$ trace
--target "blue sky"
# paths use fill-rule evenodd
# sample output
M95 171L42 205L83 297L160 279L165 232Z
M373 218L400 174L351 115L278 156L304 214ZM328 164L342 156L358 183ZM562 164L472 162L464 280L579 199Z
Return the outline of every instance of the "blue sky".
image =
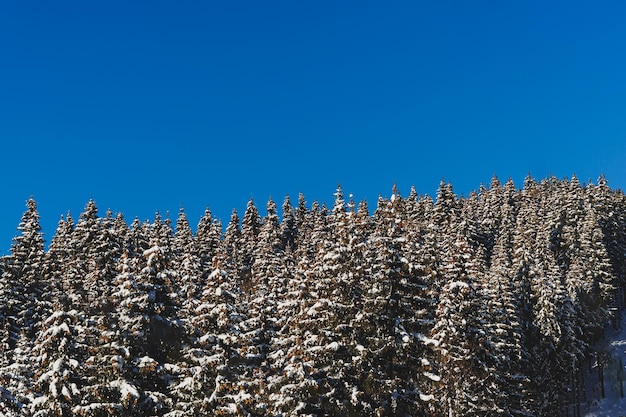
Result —
M441 178L451 182L459 195L468 193L497 174L502 180L512 177L519 186L529 171L536 179L552 174L562 179L576 173L583 182L605 173L612 187L623 188L626 182L623 166L626 150L626 2L539 1L409 1L387 2L353 1L72 1L55 2L28 0L0 4L0 173L3 199L0 208L0 253L7 253L29 196L37 199L46 241L51 239L61 214L70 211L76 220L90 197L96 201L102 216L107 209L124 213L127 219L151 220L157 210L175 217L182 205L194 225L207 207L226 224L233 207L241 213L252 195L263 214L269 195L280 203L288 193L294 202L302 191L310 204L315 200L330 202L338 181L358 200L367 199L373 209L378 194L389 195L394 181L405 196L413 184L419 193L433 195Z

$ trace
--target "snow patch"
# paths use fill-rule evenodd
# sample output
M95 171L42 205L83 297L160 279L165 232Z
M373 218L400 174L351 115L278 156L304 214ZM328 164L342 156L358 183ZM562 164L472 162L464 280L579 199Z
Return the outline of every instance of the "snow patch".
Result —
M327 345L326 348L328 350L336 351L340 348L340 344L338 342L334 341Z
M126 401L136 400L140 398L140 394L136 387L129 383L125 381L121 380L117 380L110 383L109 385L114 388L118 388L120 391L121 397Z
M430 338L420 333L413 333L414 337L418 340L422 342L427 345L431 344L432 345L436 347L439 346L440 342L438 340Z
M449 284L449 290L451 291L458 288L467 289L469 289L469 285L465 282L461 281L454 281Z
M442 379L441 378L439 375L434 374L430 372L423 372L423 375L427 377L433 381L438 382Z

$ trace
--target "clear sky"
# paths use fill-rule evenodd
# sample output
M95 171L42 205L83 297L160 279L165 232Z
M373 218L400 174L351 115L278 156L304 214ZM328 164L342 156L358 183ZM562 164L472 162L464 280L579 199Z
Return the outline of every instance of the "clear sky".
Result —
M414 184L419 194L434 194L441 179L452 182L457 195L467 194L496 174L504 181L510 176L519 186L529 171L534 178L579 176L583 183L605 173L613 188L626 186L626 2L620 1L324 1L142 1L27 0L0 2L0 169L2 193L0 212L0 253L7 253L29 196L37 199L46 241L51 239L60 216L70 210L75 220L92 197L103 215L108 208L131 219L152 220L157 210L174 218L182 205L194 225L207 207L226 224L234 207L242 214L251 195L263 213L269 195L280 205L288 193L295 205L299 191L307 200L331 203L338 182L358 200L366 199L373 210L378 194L389 195L394 181L405 196Z

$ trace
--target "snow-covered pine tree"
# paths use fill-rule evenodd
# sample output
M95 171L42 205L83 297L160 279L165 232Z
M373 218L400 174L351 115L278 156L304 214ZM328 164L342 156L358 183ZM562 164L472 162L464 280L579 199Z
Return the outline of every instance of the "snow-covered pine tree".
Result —
M486 415L490 412L497 416L502 411L492 393L497 391L497 384L495 372L497 358L493 351L492 344L485 326L487 309L486 300L482 292L479 279L485 272L484 257L480 253L482 249L475 241L476 226L467 214L464 206L461 211L461 216L453 226L455 239L446 256L442 271L446 281L440 296L431 337L436 340L437 361L440 367L439 374L440 380L439 389L435 391L435 395L444 411L443 415Z
M298 198L298 203L295 209L295 228L297 231L297 238L295 244L295 248L298 249L300 243L304 241L305 237L309 235L309 233L306 233L311 231L311 225L309 220L311 219L310 211L307 207L306 199L303 193L299 193Z
M223 260L226 264L222 264L222 268L226 270L233 279L238 279L238 276L241 263L241 252L239 247L239 243L241 238L241 230L239 222L239 217L237 211L233 209L220 246L225 257Z
M72 415L72 409L74 405L78 404L82 396L80 389L85 382L80 364L84 354L83 350L88 347L80 342L81 334L86 330L79 319L77 309L66 310L63 304L50 300L54 303L52 310L48 317L43 320L33 347L33 357L38 359L34 364L33 387L27 407L28 415L39 416L52 416L61 417Z
M298 389L304 394L301 398L310 397L306 402L310 411L318 409L329 415L353 415L361 409L356 393L360 392L352 359L358 354L353 325L356 316L362 304L362 294L361 283L364 278L363 264L359 264L360 252L364 249L357 244L358 237L355 208L352 200L346 203L341 185L338 185L332 210L324 219L318 218L318 226L314 229L324 240L318 242L315 258L317 262L308 275L312 298L309 305L301 306L305 308L299 324L304 331L305 357L307 361L302 364L303 370L309 366L320 371L301 376ZM311 393L315 393L315 397L311 398Z
M128 416L138 415L137 404L141 396L136 375L138 369L134 366L131 354L131 333L139 334L143 331L140 318L131 316L130 307L136 303L137 291L137 283L135 277L137 261L129 255L129 251L126 248L116 263L116 275L113 280L111 292L111 303L117 307L108 314L107 327L99 329L100 335L97 346L89 346L90 355L83 365L87 383L83 389L81 403L73 408L73 413L78 416L89 417L102 417L111 415ZM134 226L135 234L141 228L137 221Z
M0 377L2 381L2 411L14 412L18 409L27 410L29 401L32 397L32 389L36 358L34 351L34 342L43 320L50 308L49 304L40 299L45 289L45 280L42 275L44 268L44 241L39 219L36 201L31 197L26 203L27 209L22 216L18 228L18 234L13 240L10 255L3 258L3 271L0 281L0 296L3 302L0 307L4 349Z
M257 239L261 224L261 218L252 198L251 197L247 204L242 221L240 238L237 243L239 259L238 272L240 283L240 287L247 291L253 285L252 278L252 266L254 262L254 252L256 245Z
M488 189L481 187L477 196L480 200L480 204L476 214L478 222L480 226L480 239L485 249L485 253L488 261L490 260L494 247L496 238L501 229L503 203L505 203L505 191L498 177L494 175L492 178Z
M57 291L64 295L64 299L59 299L59 301L65 304L69 307L70 303L69 298L70 292L69 290L70 280L63 279L63 275L67 272L67 265L71 263L74 256L74 250L72 246L73 238L74 222L70 212L68 212L66 217L62 216L58 223L56 231L52 238L48 252L46 253L45 268L45 274L49 279L48 291Z
M363 309L357 316L359 349L358 373L361 379L362 403L367 404L365 412L377 415L416 415L426 413L433 398L430 393L430 379L434 376L426 346L430 341L425 317L428 304L428 288L424 280L423 269L407 250L405 229L408 219L403 200L394 186L391 198L387 200L380 198L373 219L374 230L370 236L367 259L369 276L363 285Z
M197 295L201 286L202 266L195 239L183 208L181 208L176 222L174 237L172 243L173 247L172 256L172 268L177 272L178 278L178 292L177 296L182 304L189 300L194 299Z
M584 316L581 321L586 325L585 334L592 335L600 335L603 328L615 312L611 310L615 306L614 302L615 286L616 279L605 244L605 236L599 224L598 216L594 207L590 207L580 223L579 251L577 255L577 262L583 262L576 270L582 270L583 274L578 292L580 307L580 313Z
M599 250L598 246L603 245L610 262L610 266L613 272L613 278L610 284L615 287L611 294L614 298L611 307L619 310L624 308L624 291L626 279L626 235L622 232L626 226L626 199L623 192L619 190L612 192L608 186L608 182L602 174L597 181L597 185L589 185L587 195L587 200L591 210L595 212L597 223L601 230L601 237L598 231L594 231L594 246ZM606 266L602 266L603 271L606 271Z
M267 214L258 227L254 248L250 258L252 262L248 286L248 316L241 326L244 331L242 335L242 350L245 361L245 377L241 379L253 390L258 393L266 392L267 380L270 376L270 367L268 363L268 356L272 339L277 330L277 312L278 304L284 293L289 277L284 262L284 253L279 219L275 202L270 197L266 205ZM265 396L257 395L254 404L249 405L255 408L260 407L267 407ZM251 227L246 226L246 233L251 233ZM244 230L242 225L242 235Z
M110 341L108 345L113 374L118 378L105 385L111 391L108 395L112 400L112 407L121 402L124 412L134 415L161 415L169 411L173 401L168 397L166 388L176 372L175 367L181 347L182 332L178 321L175 291L175 274L170 268L171 250L167 251L158 244L166 242L171 231L161 223L159 216L155 216L155 222L148 228L136 223L131 232L135 234L134 239L141 246L146 232L151 234L150 242L152 246L141 254L131 257L127 250L120 261L120 270L115 281L116 289L113 296L118 306L116 313L118 330L107 335Z
M508 416L526 415L531 412L526 405L529 378L523 373L530 356L526 350L522 322L524 318L520 307L518 289L514 282L513 253L513 240L516 217L515 188L510 179L505 185L501 211L501 226L495 238L489 269L486 278L479 283L485 300L484 316L486 337L495 360L493 372L496 385L489 392L493 402L495 415Z
M226 248L222 246L217 248L212 269L198 294L181 305L180 315L186 332L184 342L181 346L178 374L172 381L169 388L174 402L173 409L167 415L168 417L216 415L237 413L239 400L247 400L252 397L238 383L244 371L244 366L240 352L242 346L239 325L245 317L242 292L235 286L235 280L223 267L227 262Z
M213 257L217 254L219 246L221 245L222 233L222 224L218 219L214 219L209 209L207 208L198 223L196 235L196 242L198 253L198 255L202 270L206 272L202 275L204 279L213 269ZM236 222L238 228L238 218Z
M432 276L432 288L434 297L437 298L437 294L446 282L442 272L445 264L446 257L453 251L454 233L454 223L459 221L459 202L457 196L455 195L451 184L441 181L438 188L436 198L429 213L427 232L425 235L425 243L428 248L427 250L425 263L429 269ZM426 199L425 203L430 202Z
M542 416L564 414L570 400L568 393L571 387L572 376L576 374L586 347L577 330L576 316L573 302L567 290L566 277L568 249L563 238L563 230L567 214L561 210L564 197L560 190L562 186L555 178L542 180L539 186L543 191L538 195L539 207L537 213L541 226L538 230L533 247L533 266L530 272L530 297L533 321L530 329L529 350L531 357L532 369L529 373L532 382L529 387L535 392L535 414Z
M297 211L299 228L297 252L291 251L289 245L285 246L283 268L290 276L282 282L276 297L275 330L270 341L267 358L267 380L266 395L268 406L266 413L270 415L297 415L318 406L314 398L318 385L315 373L313 357L307 353L308 348L305 344L305 339L310 340L309 326L311 317L307 313L317 297L315 290L315 280L313 273L314 247L316 243L309 240L300 240L302 232L312 233L314 220L312 214L304 206L304 198L301 193ZM315 213L320 215L320 225L324 224L316 202ZM325 226L319 229L325 230Z
M295 252L298 235L297 220L296 215L290 201L289 195L286 195L282 205L282 220L280 225L281 233L281 242L283 250L287 250L288 247L291 252Z
M22 331L26 331L29 337L33 337L37 330L36 326L41 317L37 301L43 292L42 272L44 265L44 241L39 219L36 201L32 197L26 203L27 209L24 213L18 226L18 235L14 238L11 248L11 254L6 258L2 286L3 290L8 296L9 304L4 307L4 315L8 320L12 334L18 334Z
M87 204L85 210L81 215L72 235L71 248L74 255L65 267L69 266L69 275L60 277L64 281L69 281L73 289L70 293L81 296L78 298L74 297L74 303L71 307L76 309L84 321L82 325L88 330L81 334L81 343L94 347L98 346L102 331L111 327L112 314L116 306L112 301L113 282L117 273L117 263L122 254L125 236L128 230L122 219L115 220L109 209L105 218L99 218L97 214L98 210L94 201L90 200ZM92 368L95 377L98 371Z

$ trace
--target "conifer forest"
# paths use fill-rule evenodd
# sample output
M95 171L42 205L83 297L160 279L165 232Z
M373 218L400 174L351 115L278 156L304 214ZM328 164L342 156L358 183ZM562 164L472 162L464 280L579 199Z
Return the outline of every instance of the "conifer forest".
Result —
M171 219L158 213L150 221L127 221L122 214L99 214L95 201L88 201L80 216L63 215L50 241L44 242L36 201L29 198L9 254L0 259L0 415L5 416L304 416L582 416L587 404L599 395L591 382L602 372L603 352L596 348L608 329L616 325L624 307L626 274L626 199L622 191L610 188L605 178L582 184L577 178L537 180L528 176L521 185L496 179L467 196L458 197L449 183L441 182L435 197L418 194L414 188L404 197L394 186L389 197L380 197L374 206L344 194L340 185L330 198L333 205L299 200L268 201L260 211L252 198L241 216L235 211L224 225L207 209L197 225L190 225L183 208Z

